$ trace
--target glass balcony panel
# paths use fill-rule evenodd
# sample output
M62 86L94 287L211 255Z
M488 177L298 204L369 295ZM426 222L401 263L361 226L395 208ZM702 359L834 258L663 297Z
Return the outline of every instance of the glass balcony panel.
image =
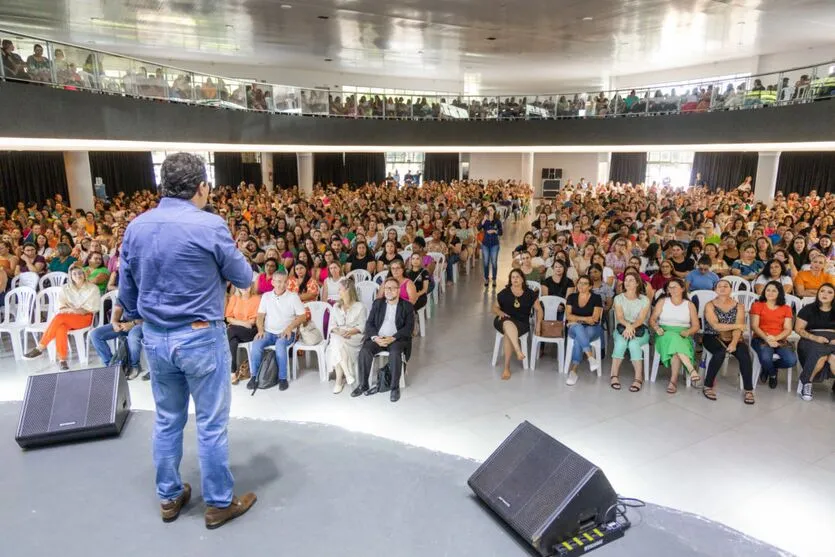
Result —
M132 96L139 96L138 91L139 83L147 78L147 71L143 67L144 73L140 73L140 69L134 67L135 60L127 57L101 53L98 53L97 58L100 65L103 71L99 78L99 85L101 90L108 93L117 94L124 94Z
M246 107L251 110L261 112L273 111L272 106L273 94L272 85L264 83L254 82L245 84L246 102Z
M194 95L194 99L197 104L205 104L219 106L221 97L219 78L215 76L211 76L202 74L193 73ZM228 91L224 91L224 95L228 97Z
M321 115L327 115L329 110L328 105L328 91L316 89L301 89L301 100L302 114Z
M243 81L231 79L224 79L219 89L223 106L230 108L236 108L247 109L247 84Z
M180 102L194 102L198 99L201 92L196 84L195 73L173 68L167 68L165 76L168 87L168 98L173 101Z
M31 82L49 83L53 81L52 63L47 42L23 36L3 33L1 39L11 41L14 49L7 62L4 58L3 70L6 79Z
M55 67L56 83L68 89L79 89L94 90L99 88L99 79L105 75L104 68L93 51L86 49L58 43L51 43L52 51L52 59Z
M301 114L302 110L300 90L298 88L280 85L274 86L275 109L277 113L292 114Z
M814 73L814 78L810 84L808 98L812 100L829 99L835 97L835 62L829 64L821 65L816 67Z

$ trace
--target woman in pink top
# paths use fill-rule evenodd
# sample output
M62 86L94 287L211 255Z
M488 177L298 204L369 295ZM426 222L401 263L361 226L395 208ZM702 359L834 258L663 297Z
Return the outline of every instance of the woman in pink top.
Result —
M390 275L397 280L400 285L400 298L414 305L418 298L418 294L414 283L405 276L404 263L400 260L393 260L389 268ZM377 298L383 298L383 288L381 284L377 294Z

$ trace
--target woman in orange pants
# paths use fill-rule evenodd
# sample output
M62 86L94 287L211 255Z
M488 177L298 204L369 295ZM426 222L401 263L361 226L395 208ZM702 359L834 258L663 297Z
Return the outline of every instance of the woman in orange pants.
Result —
M68 350L68 333L73 330L85 328L92 324L94 314L99 310L100 300L100 294L98 286L89 281L85 272L80 266L73 265L69 271L70 280L63 287L59 294L58 311L49 324L43 336L35 348L25 354L25 358L34 358L42 354L50 342L55 341L58 361L60 371L69 369L67 362Z

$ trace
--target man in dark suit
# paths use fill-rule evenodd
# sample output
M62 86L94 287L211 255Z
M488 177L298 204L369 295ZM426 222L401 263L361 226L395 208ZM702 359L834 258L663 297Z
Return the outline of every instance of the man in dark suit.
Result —
M366 323L364 334L365 339L358 357L359 384L350 395L353 397L375 394L377 389L369 390L369 376L374 356L381 351L389 351L389 365L392 376L390 399L394 403L400 399L399 383L403 362L409 358L415 316L412 304L399 297L400 285L396 279L389 277L383 284L384 298L375 300Z

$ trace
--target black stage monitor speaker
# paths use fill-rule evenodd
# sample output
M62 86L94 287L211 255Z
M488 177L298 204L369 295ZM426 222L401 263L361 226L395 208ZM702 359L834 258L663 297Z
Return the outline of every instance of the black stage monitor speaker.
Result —
M612 517L617 495L602 471L593 464L526 421L519 425L512 433L469 479L468 484L479 498L483 501L543 556L552 554L556 545L585 531L596 527Z
M117 435L121 432L130 410L130 398L126 379L119 366L114 366L30 376L28 380L15 439L22 448L31 448L55 443Z

